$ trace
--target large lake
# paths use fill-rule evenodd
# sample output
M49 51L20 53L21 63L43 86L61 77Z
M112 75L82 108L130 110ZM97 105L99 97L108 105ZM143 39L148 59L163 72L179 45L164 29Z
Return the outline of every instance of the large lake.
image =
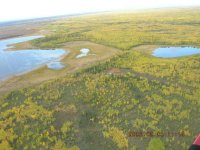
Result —
M152 55L157 57L166 58L172 58L176 57L187 56L196 54L200 54L200 48L190 47L164 47L162 48L158 48L153 51Z
M28 36L26 37L22 37L4 40L0 41L0 80L3 80L8 78L12 76L19 75L23 73L27 72L42 66L46 64L48 68L53 69L60 69L64 67L59 61L63 55L67 54L66 50L61 49L49 50L44 50L36 49L26 50L10 51L5 49L11 48L10 44L14 44L31 40L41 38L44 36Z

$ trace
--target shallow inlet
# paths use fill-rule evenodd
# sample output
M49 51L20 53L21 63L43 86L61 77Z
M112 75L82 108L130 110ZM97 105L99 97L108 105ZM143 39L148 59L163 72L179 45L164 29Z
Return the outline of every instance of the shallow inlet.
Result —
M184 56L188 56L196 54L200 54L200 48L190 47L164 47L162 48L158 48L153 51L152 55L156 57L167 58L172 58Z
M4 80L12 76L19 75L30 71L34 69L36 69L46 64L48 68L57 70L61 69L65 66L60 63L60 58L67 53L66 51L62 49L48 50L35 49L27 50L23 50L11 51L5 50L12 47L8 45L29 41L35 39L41 38L44 36L29 36L25 37L22 37L4 40L0 41L0 80Z

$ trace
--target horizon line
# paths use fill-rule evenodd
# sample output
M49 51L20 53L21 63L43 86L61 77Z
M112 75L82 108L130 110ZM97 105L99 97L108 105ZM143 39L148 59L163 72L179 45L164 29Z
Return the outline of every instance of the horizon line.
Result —
M88 12L76 13L65 14L49 16L34 17L18 19L9 20L5 20L1 21L0 19L0 25L6 24L7 23L22 22L38 20L39 22L40 18L42 22L42 19L48 19L52 18L59 19L60 17L64 17L77 16L90 14L105 13L114 12L131 11L144 11L151 10L164 9L162 10L167 9L182 9L186 8L184 9L195 8L200 8L200 4L199 6L183 6L161 7L148 8L128 9L109 10L95 11Z

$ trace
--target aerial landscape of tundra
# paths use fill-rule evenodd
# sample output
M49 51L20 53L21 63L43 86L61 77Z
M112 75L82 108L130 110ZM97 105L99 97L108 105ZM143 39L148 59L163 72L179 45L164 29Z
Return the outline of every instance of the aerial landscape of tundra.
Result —
M200 150L200 0L194 0L114 0L88 0L84 1L78 0L62 0L58 1L38 0L2 0L0 8L0 150Z

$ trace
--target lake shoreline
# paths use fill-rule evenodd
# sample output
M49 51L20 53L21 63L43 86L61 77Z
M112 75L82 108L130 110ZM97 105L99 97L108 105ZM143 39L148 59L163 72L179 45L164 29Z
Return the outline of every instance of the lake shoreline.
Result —
M23 74L19 76L15 76L10 78L5 81L0 82L0 95L3 94L3 96L6 92L21 88L28 87L49 80L53 79L60 78L67 75L68 74L72 74L76 72L94 65L100 62L105 61L111 58L112 57L122 53L122 51L118 49L99 44L94 43L89 41L73 41L65 43L63 47L60 47L64 50L69 52L68 54L63 56L60 58L60 62L67 66L66 67L60 70L53 70L49 69L45 66L42 66L29 72ZM82 47L86 47L92 50L91 52L96 54L96 55L84 57L80 59L75 58L80 52L80 48ZM101 50L103 49L104 51Z
M0 80L5 80L13 76L18 76L26 73L41 67L41 66L45 65L49 67L51 69L55 69L53 68L57 66L50 67L47 65L55 62L59 62L62 58L65 58L61 56L69 54L67 50L59 49L52 50L48 49L44 50L36 49L29 49L25 50L21 49L18 51L10 51L6 49L13 48L13 44L24 43L25 43L32 40L44 37L45 36L23 36L25 37L16 38L5 40L0 41L0 66L1 64L0 73Z

